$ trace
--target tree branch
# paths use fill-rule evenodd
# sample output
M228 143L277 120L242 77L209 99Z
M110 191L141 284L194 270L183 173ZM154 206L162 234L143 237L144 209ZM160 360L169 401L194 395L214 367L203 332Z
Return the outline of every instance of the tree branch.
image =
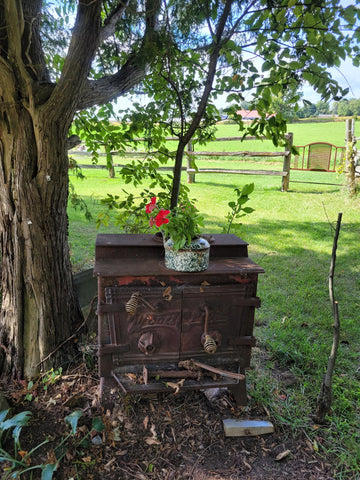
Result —
M183 153L186 145L191 139L199 125L205 112L209 96L211 92L216 71L220 51L224 40L223 36L226 24L231 11L232 0L226 0L224 9L217 25L215 41L212 46L212 51L209 60L209 66L204 88L197 110L187 131L184 136L180 138L176 155L174 168L171 201L171 210L177 206L180 188L181 172Z
M120 96L125 94L129 91L136 85L142 81L146 72L145 66L137 62L137 56L132 56L116 74L104 77L97 80L87 80L82 90L81 95L76 108L79 111L93 106L97 104L102 104L107 103Z
M334 297L334 285L333 287L334 279L334 273L335 269L336 255L338 239L340 231L342 217L342 213L339 213L334 237L332 253L329 275L329 293L330 301L332 306L333 312L334 314L334 308L335 304Z
M146 56L146 48L149 42L153 41L158 28L158 15L161 4L161 0L147 0L146 5L146 26L142 44L138 52L134 52L120 70L114 74L102 78L97 80L87 80L84 85L78 102L76 108L79 111L97 104L107 103L131 90L136 85L142 81L146 73L146 69L149 58L144 59Z
M74 28L61 76L48 102L48 106L52 111L56 109L58 115L64 115L64 111L68 111L69 107L75 111L77 100L90 70L91 64L98 46L100 30L100 23L102 0L81 0L79 4Z
M41 16L42 0L31 0L23 1L24 28L22 38L22 56L25 63L25 67L35 81L41 83L50 81L50 79L42 46L40 31L41 27Z
M116 32L116 27L118 22L123 15L129 3L129 0L124 0L113 10L105 20L103 26L100 31L99 42L100 44Z

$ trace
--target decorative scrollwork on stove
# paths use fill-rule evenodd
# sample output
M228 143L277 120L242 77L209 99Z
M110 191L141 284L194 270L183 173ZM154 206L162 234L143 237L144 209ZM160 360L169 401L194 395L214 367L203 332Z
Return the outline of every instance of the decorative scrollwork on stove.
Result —
M132 294L130 298L130 299L126 302L125 307L126 312L133 316L136 312L140 304L142 304L154 311L158 310L154 306L144 299L140 292L138 291L133 293Z
M220 344L221 338L221 334L216 331L212 332L208 332L209 316L209 309L205 304L204 308L205 314L204 327L204 331L201 337L201 342L204 348L205 352L212 355L212 354L216 353L218 345Z

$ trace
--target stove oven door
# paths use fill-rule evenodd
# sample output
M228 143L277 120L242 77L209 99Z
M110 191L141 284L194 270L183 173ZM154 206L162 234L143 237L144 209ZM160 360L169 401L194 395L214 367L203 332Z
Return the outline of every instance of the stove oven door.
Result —
M109 287L105 289L106 304L99 307L101 314L101 324L100 352L112 351L112 366L116 368L126 365L142 367L146 363L157 363L161 361L175 362L179 360L181 321L181 294L176 292L169 292L163 287Z
M249 281L233 285L229 285L185 287L183 291L182 320L180 355L180 360L193 359L215 365L225 364L231 361L236 361L240 367L248 367L250 362L251 347L255 345L255 339L253 335L254 313L255 308L260 306L260 299L252 295L255 291Z

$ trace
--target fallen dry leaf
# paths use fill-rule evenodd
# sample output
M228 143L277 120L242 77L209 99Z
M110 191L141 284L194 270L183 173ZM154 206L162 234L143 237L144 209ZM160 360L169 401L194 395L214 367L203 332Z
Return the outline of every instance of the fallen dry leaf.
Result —
M244 460L243 462L246 467L250 470L252 470L252 469L251 465Z
M131 373L126 373L126 375L131 381L136 382L137 380L137 376L135 374Z
M141 473L137 473L135 476L136 479L139 480L147 480L148 477L147 477Z
M149 418L148 414L144 419L143 421L143 425L145 430L148 428Z
M148 376L148 370L144 364L143 369L143 380L145 385L149 384L148 383L149 374Z
M275 459L276 461L280 461L287 457L291 452L290 450L286 450L282 452L277 455Z
M156 428L154 424L152 424L150 430L150 431L155 439L156 438L157 438Z
M24 456L25 458L27 454L28 456L28 452L26 451L20 450L18 453L21 457L22 460L24 460ZM30 458L26 458L25 461L28 466L31 464L31 460Z
M147 445L159 445L162 443L159 440L153 437L145 437L144 440L145 441Z
M185 381L185 379L181 379L180 381L176 382L167 382L166 385L174 389L174 395L178 394L180 389L183 385Z

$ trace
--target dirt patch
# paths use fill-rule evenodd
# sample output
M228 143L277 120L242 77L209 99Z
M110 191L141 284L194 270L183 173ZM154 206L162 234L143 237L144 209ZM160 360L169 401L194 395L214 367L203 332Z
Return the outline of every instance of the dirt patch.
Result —
M237 407L231 394L226 390L222 391L216 400L211 401L201 392L190 392L124 397L116 390L112 390L107 397L109 404L106 408L98 402L99 380L94 372L82 365L62 376L45 390L42 382L34 386L31 401L23 399L28 392L27 386L19 384L1 385L15 413L26 410L33 412L30 425L24 428L20 436L22 452L27 452L44 441L49 440L30 457L32 466L54 462L60 452L63 456L53 479L69 479L104 480L108 479L215 480L231 479L258 480L332 480L332 464L313 450L313 446L305 435L295 438L285 431L280 431L275 424L275 433L256 437L225 437L222 420L226 418L269 419L261 408L254 409ZM61 441L71 432L71 424L65 422L63 418L75 411L82 412L74 433L62 446ZM33 470L33 479L41 479L41 470ZM94 430L94 420L102 425L101 432ZM6 448L12 448L12 439L8 438ZM6 464L2 463L0 467L4 478Z

